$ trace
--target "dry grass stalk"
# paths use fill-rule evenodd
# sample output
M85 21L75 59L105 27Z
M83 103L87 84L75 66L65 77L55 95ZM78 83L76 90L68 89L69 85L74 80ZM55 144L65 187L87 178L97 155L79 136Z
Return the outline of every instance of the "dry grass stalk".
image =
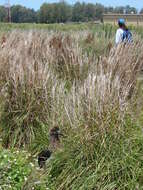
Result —
M8 36L6 44L4 48L0 50L0 73L1 101L3 104L3 114L1 116L3 121L5 137L5 145L10 147L10 143L14 138L15 145L19 146L31 143L35 137L35 133L37 129L38 122L47 123L53 126L59 123L63 126L67 126L76 127L83 124L85 127L96 126L102 130L110 127L113 118L117 117L114 125L119 128L123 119L129 103L129 98L134 92L134 88L137 78L137 74L142 64L142 42L138 42L131 45L121 46L111 51L108 57L103 56L98 59L93 55L92 59L83 52L79 44L80 34L73 37L67 34L61 35L53 33L35 32L22 32L20 33L15 31ZM67 87L67 82L71 82L71 88ZM89 39L88 34L83 36ZM8 117L9 125L6 121Z

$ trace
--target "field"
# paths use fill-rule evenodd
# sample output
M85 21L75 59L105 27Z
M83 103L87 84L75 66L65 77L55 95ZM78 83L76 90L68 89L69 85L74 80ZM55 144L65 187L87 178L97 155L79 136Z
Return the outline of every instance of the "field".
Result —
M0 24L0 103L0 189L5 190L119 190L143 190L143 132L142 128L143 120L143 112L142 107L143 101L142 86L140 78L143 61L143 38L142 28L138 28L132 27L134 38L133 44L122 44L116 48L114 44L114 39L116 28L111 25L96 25L90 24L42 25L36 25L22 24L18 25L10 24ZM50 146L49 130L55 126L59 127L64 137L61 138L59 147L52 154L51 158L46 162L46 166L40 170L37 161L37 156L40 151Z

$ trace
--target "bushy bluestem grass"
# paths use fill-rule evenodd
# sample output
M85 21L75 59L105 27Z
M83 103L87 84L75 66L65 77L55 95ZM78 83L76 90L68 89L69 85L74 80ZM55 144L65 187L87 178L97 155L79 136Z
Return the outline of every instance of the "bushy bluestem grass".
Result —
M124 126L123 124L123 129L115 133L111 129L109 133L105 132L103 137L101 137L98 132L94 133L95 129L93 129L91 134L87 129L80 128L80 130L71 135L68 140L65 144L64 148L56 154L52 160L47 164L47 174L43 177L45 177L45 182L50 189L75 189L79 189L83 190L88 189L108 189L112 190L117 189L142 189L143 187L142 174L143 170L142 163L142 134L138 127L134 126L133 123L127 119ZM113 127L115 127L114 120L113 122Z
M7 37L5 47L1 49L0 53L1 83L1 99L2 112L1 116L2 130L5 133L4 144L7 147L12 144L19 147L31 143L34 139L39 126L44 124L50 128L53 125L64 125L68 123L68 121L71 126L79 117L87 119L93 110L96 115L101 121L102 115L107 114L110 109L113 110L117 107L120 109L119 112L125 107L127 98L131 95L134 84L135 85L137 73L142 63L142 52L141 54L142 44L138 41L134 42L130 47L122 45L117 48L113 48L109 56L99 58L94 55L90 57L85 53L83 53L79 43L80 36L79 34L73 38L68 35L61 35L53 33L35 32L22 32L20 33L15 31ZM86 40L88 35L81 33Z
M3 141L3 145L7 148L12 146L21 147L32 147L35 152L48 146L49 142L48 130L54 126L59 126L65 134L65 138L61 141L61 147L47 164L47 171L43 173L41 179L46 187L51 190L64 189L123 189L142 189L142 136L141 129L133 123L130 108L133 104L136 85L138 74L142 65L143 56L142 52L143 44L141 39L136 37L132 44L122 44L117 47L110 47L110 50L106 53L97 46L101 55L94 53L89 54L84 50L83 43L92 43L93 39L96 45L96 35L92 35L87 32L82 32L74 35L49 32L50 33L33 31L21 32L15 31L8 35L6 43L4 47L0 49L0 82L1 93L0 101L1 113L0 117L1 125L1 136ZM33 184L30 177L24 187L32 188Z

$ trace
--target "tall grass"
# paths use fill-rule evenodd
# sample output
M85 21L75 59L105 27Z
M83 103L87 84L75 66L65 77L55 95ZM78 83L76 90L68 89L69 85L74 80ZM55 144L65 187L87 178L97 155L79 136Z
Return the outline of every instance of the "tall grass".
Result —
M6 42L4 46L0 48L0 107L1 135L4 147L23 147L27 148L31 147L35 153L40 149L48 146L48 132L51 127L58 126L63 130L65 137L59 150L47 164L47 169L41 179L50 190L65 189L83 190L88 189L140 189L143 187L142 182L142 172L143 168L141 163L142 157L142 136L140 128L136 126L133 122L130 108L133 107L134 100L136 93L136 85L139 71L143 63L143 41L137 36L133 44L123 44L114 48L113 39L105 30L101 36L88 31L82 31L74 34L70 33L31 31L14 31L6 35ZM29 182L23 188L31 189L34 186L29 177Z
M127 101L132 94L137 77L138 72L142 63L142 55L141 51L142 47L142 43L137 40L133 45L122 45L117 48L113 48L107 57L99 57L93 53L89 56L86 52L82 51L83 48L80 44L80 34L74 36L49 33L39 32L12 32L7 38L5 47L1 49L0 55L1 79L2 125L5 132L4 144L7 146L12 142L20 146L26 143L31 143L35 136L35 131L38 125L50 123L57 124L62 121L62 125L68 121L70 125L77 125L73 122L78 121L78 117L85 120L85 124L90 116L90 114L96 114L100 122L105 113L106 116L110 110L117 110L118 113L122 113L122 110L126 107ZM89 43L89 34L81 33L83 39L82 40ZM92 41L96 41L96 36L92 35ZM55 118L60 120L55 122ZM96 48L100 48L98 45Z

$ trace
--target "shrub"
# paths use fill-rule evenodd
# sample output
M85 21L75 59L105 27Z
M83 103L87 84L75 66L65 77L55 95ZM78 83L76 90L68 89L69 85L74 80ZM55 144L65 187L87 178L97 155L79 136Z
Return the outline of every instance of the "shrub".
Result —
M5 190L10 189L17 190L21 189L22 186L25 182L32 171L34 167L33 163L29 163L28 157L29 159L29 155L27 152L23 151L14 151L4 150L0 149L0 185L1 189Z

